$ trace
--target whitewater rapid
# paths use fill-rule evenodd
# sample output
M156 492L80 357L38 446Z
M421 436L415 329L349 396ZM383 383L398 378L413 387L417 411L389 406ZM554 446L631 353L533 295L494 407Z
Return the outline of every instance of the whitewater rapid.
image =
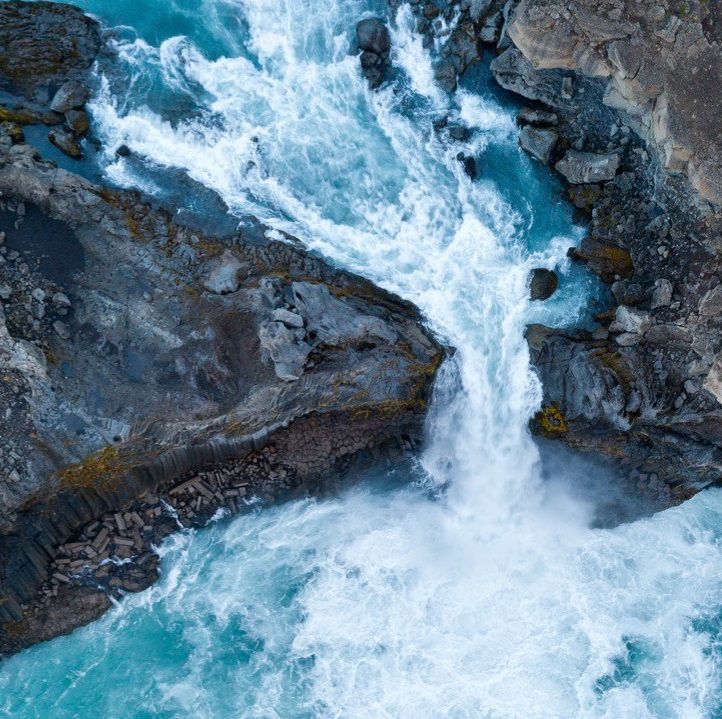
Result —
M427 428L428 446L420 460L385 477L381 471L335 500L297 502L174 537L163 546L163 578L147 592L129 598L92 626L19 655L0 667L0 715L11 717L202 717L390 719L696 718L722 716L721 672L722 608L722 493L709 491L680 507L610 529L594 528L595 501L579 487L613 482L608 475L565 457L545 467L526 427L542 396L522 334L527 323L569 324L581 321L595 283L566 260L566 249L581 237L552 179L518 150L514 108L503 105L482 80L449 98L434 85L431 58L414 32L409 8L402 8L393 29L394 80L375 94L367 89L349 49L355 22L366 14L385 13L385 3L362 0L149 0L106 7L98 0L80 5L118 26L116 65L103 67L103 90L90 107L104 149L104 172L111 181L162 195L162 171L172 167L219 194L238 218L250 214L301 239L308 247L417 303L432 328L458 351L441 370ZM556 268L563 282L553 302L529 303L527 274L536 266ZM434 120L448 116L474 130L461 144L434 130ZM482 178L472 183L455 156L461 151L479 158ZM135 157L115 157L120 144L129 145Z

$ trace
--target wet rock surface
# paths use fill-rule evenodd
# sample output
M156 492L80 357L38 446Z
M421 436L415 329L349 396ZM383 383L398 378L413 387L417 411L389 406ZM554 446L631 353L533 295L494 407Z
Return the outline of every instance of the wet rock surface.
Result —
M262 503L331 490L353 463L405 456L419 444L431 385L444 351L424 329L416 308L354 275L335 269L293 244L266 239L255 225L249 231L216 237L176 222L170 212L147 204L139 194L102 187L46 161L12 129L2 125L0 141L0 467L0 654L6 654L89 622L110 607L110 597L144 589L159 573L152 546L177 528L204 525L220 507L232 515ZM14 90L19 101L39 109L30 122L38 122L67 80L89 89L87 57L80 52L75 65L62 64L45 86L46 68L39 62L38 79ZM55 13L77 15L69 6L18 3L25 33L54 32ZM62 106L83 102L86 94L78 92ZM95 23L77 20L94 37ZM35 47L22 45L26 60Z
M16 135L22 125L44 124L52 127L48 135L48 140L70 158L79 160L82 156L81 139L89 132L89 119L83 108L90 94L90 85L96 81L88 73L102 45L100 25L74 6L44 2L15 1L0 4L0 90L6 98L0 106L0 122L10 122L17 126Z
M590 332L530 327L529 335L532 359L544 385L544 404L532 427L542 435L613 459L642 490L670 503L683 499L720 479L722 405L716 395L715 362L722 348L722 331L715 296L720 274L719 240L722 220L714 191L714 165L720 158L718 118L710 120L716 89L709 94L699 91L693 80L684 96L674 93L706 57L708 77L721 77L708 53L720 57L720 48L703 36L701 14L708 27L719 26L717 11L691 3L685 16L674 3L642 4L522 1L511 5L507 29L513 50L523 56L524 79L514 88L526 97L544 101L543 111L557 114L560 145L566 151L555 167L570 183L570 197L588 222L588 236L569 253L608 284L616 304L597 316L598 328ZM709 174L700 182L698 169L703 164ZM681 131L679 121L684 113L687 130Z
M386 78L387 73L390 67L390 59L391 41L389 31L383 21L377 18L368 18L358 22L356 26L356 33L357 47L360 52L360 60L362 71L372 89L378 88Z
M719 32L722 10L719 4L695 0L680 2L673 0L634 3L611 0L592 2L585 0L523 0L514 7L507 31L517 48L535 68L572 70L590 77L604 78L604 104L620 111L622 117L656 148L659 159L667 171L685 173L701 196L718 204L722 202L722 146L718 108L722 99L722 56Z
M531 300L545 300L551 297L557 289L558 283L558 278L555 272L542 268L537 268L531 272L530 293Z
M520 133L520 146L533 157L544 164L548 164L558 139L557 133L553 129L533 127L529 125L523 127Z

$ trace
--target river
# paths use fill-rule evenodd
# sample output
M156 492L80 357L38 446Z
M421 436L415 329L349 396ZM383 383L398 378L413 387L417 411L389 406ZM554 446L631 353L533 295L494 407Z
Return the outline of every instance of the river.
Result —
M177 535L162 545L162 579L145 593L127 597L97 623L11 658L0 666L0 717L24 718L369 719L722 718L722 491L707 491L681 506L653 515L610 472L551 448L541 454L526 428L542 397L522 333L530 321L564 326L584 322L587 303L602 292L591 276L565 259L567 249L582 237L557 181L518 149L514 102L493 87L482 64L451 98L434 85L430 55L414 32L411 12L403 6L392 29L394 78L377 92L368 91L350 47L358 19L388 12L385 1L359 0L82 0L76 3L114 28L117 58L101 60L102 89L89 107L103 148L94 160L109 183L136 187L202 214L213 204L199 187L215 191L239 220L250 214L301 239L309 248L416 303L440 338L458 350L441 370L427 426L427 447L419 458L395 469L370 471L339 497L301 500ZM528 273L534 267L556 268L561 288L546 304L528 301ZM433 127L446 116L472 130L462 143ZM481 178L472 182L455 156L461 151L477 158ZM121 143L133 150L127 159L114 155Z

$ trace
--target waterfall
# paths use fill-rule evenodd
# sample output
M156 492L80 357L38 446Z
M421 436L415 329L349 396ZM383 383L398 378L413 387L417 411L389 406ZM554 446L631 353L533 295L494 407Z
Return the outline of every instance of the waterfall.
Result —
M161 547L163 579L141 595L128 597L98 623L13 657L0 668L0 715L11 717L128 717L450 719L713 717L722 714L722 551L722 494L714 490L666 512L608 529L594 527L595 501L583 487L614 484L602 470L565 455L545 465L526 427L542 398L522 333L530 321L560 325L580 323L595 282L565 258L580 236L555 180L518 150L515 111L482 80L448 98L433 82L432 59L415 33L409 7L402 7L392 26L394 79L375 92L369 90L349 49L357 19L385 12L386 3L369 0L139 0L114 4L85 0L78 4L116 26L117 59L100 66L102 90L90 107L103 148L103 171L110 181L161 195L176 170L221 196L238 220L249 214L301 239L309 248L418 304L432 329L457 350L440 373L427 427L428 445L420 459L387 475L379 469L339 498L295 502L173 537ZM527 274L537 266L555 268L562 278L559 293L544 305L528 301ZM458 152L477 157L482 177L472 182L457 159ZM453 140L437 121L444 117L471 130L466 140ZM114 155L121 143L133 150L129 158Z

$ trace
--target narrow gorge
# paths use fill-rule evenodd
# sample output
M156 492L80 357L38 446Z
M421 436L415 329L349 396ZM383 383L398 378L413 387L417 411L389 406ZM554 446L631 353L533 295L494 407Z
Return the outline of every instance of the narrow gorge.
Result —
M0 663L0 716L55 717L715 717L722 709L722 492L722 348L720 263L722 184L720 8L703 0L644 2L616 0L316 0L193 0L63 4L10 0L0 4Z

